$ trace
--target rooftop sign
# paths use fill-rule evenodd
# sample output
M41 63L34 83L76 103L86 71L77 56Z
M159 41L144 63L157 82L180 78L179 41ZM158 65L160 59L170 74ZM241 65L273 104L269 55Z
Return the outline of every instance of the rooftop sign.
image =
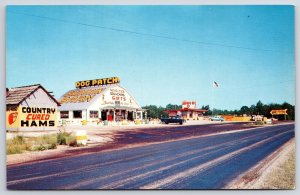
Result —
M109 77L111 78L106 78L91 80L82 81L78 81L75 83L75 87L78 88L87 87L96 86L112 84L120 83L120 78L118 77Z
M182 109L196 109L196 101L183 101L182 104Z

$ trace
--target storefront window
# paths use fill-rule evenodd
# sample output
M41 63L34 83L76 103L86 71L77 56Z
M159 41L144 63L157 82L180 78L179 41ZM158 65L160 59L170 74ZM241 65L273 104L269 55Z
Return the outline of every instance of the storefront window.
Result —
M68 119L69 117L69 111L60 111L60 118L63 119Z
M82 111L73 111L73 118L82 118Z
M99 118L98 111L92 111L91 109L90 114L90 118Z

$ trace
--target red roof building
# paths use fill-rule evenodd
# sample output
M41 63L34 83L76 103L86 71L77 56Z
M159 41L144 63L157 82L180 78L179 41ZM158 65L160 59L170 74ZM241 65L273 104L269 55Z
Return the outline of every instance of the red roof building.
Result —
M197 109L196 106L196 101L183 101L182 103L182 107L181 109L177 109L165 110L166 114L167 112L169 116L180 116L185 119L188 120L199 120L202 116L203 118L203 114L209 110L199 109Z

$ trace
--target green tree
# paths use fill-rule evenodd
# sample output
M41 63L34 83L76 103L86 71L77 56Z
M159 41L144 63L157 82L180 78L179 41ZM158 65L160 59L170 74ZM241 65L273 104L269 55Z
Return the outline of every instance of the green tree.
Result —
M167 104L166 107L167 110L177 109L181 109L182 107L182 105L171 104Z
M167 115L168 114L164 112L165 108L161 107L162 106L158 107L155 105L150 105L146 106L142 107L142 108L147 110L147 117L150 118L157 118L166 117Z
M281 109L287 109L287 113L288 113L287 119L291 120L295 120L295 106L292 105L286 102L285 102L281 105Z
M244 115L242 114L251 115L251 111L249 107L247 106L242 106L240 110L240 114L241 114Z
M206 112L202 115L207 116L212 115L212 111L210 110L210 106L209 105L205 105L204 107L204 104L201 108L201 109L206 110L208 111Z
M256 105L256 111L257 113L256 114L260 115L264 115L265 114L264 111L263 107L263 103L259 100Z

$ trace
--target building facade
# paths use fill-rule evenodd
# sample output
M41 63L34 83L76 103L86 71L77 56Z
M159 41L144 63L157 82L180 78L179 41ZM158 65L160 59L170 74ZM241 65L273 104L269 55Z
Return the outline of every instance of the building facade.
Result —
M166 114L167 112L169 116L179 116L186 120L201 120L203 116L204 113L208 111L207 110L199 109L196 108L196 101L188 101L186 100L182 102L182 108L180 109L165 110Z
M63 95L60 99L61 106L59 108L59 123L64 123L72 125L78 125L86 123L86 124L95 125L105 121L115 122L124 121L132 121L136 119L143 119L143 110L138 104L133 96L124 88L120 86L120 79L117 77L111 77L113 78L108 78L84 81L80 81L75 83L75 89L69 91Z
M6 89L6 129L9 131L34 131L53 130L57 130L57 108L60 104L44 87L39 84L34 85L25 86L8 89Z

